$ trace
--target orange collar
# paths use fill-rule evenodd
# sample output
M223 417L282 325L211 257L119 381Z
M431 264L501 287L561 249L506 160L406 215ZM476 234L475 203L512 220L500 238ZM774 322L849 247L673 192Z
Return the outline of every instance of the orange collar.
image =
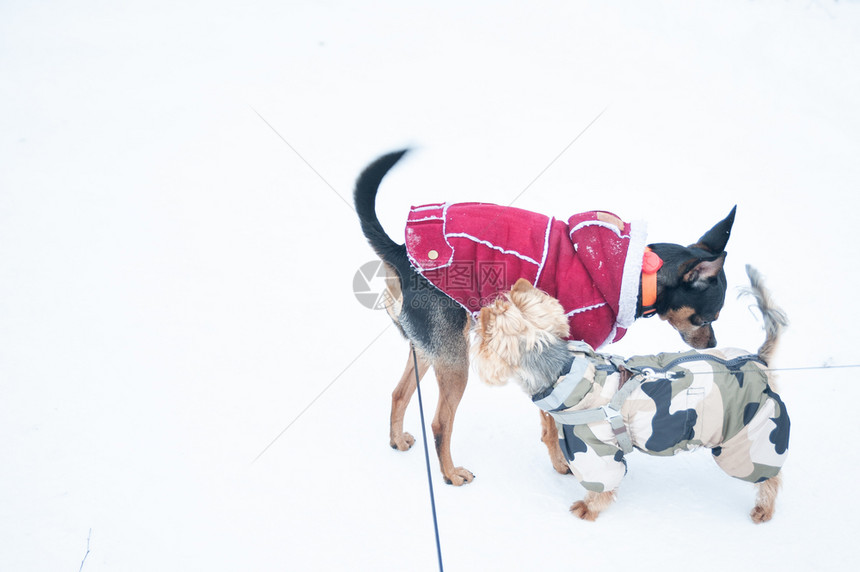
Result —
M662 267L663 263L662 259L655 253L650 248L646 247L643 259L641 285L641 311L643 317L652 317L656 312L655 306L657 297L657 272Z

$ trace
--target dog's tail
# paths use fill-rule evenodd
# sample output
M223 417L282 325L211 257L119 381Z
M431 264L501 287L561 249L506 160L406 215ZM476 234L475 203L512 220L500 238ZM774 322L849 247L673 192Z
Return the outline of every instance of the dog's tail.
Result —
M354 202L363 233L373 249L382 260L400 271L410 267L404 244L395 243L386 233L378 219L375 208L376 197L380 183L389 170L407 153L408 149L387 154L379 158L368 166L361 174L357 180L354 194Z
M763 317L766 336L764 342L758 351L758 355L765 363L769 363L775 351L782 330L788 323L787 317L784 311L776 305L772 298L770 291L764 286L763 279L759 271L750 265L746 265L746 271L750 281L750 288L744 288L740 295L751 294L755 299L758 307Z

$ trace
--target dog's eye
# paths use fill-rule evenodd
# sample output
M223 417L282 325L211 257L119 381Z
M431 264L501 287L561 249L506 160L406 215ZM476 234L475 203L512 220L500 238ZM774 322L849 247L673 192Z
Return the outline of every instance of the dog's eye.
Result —
M690 317L690 321L694 326L699 327L703 327L708 325L712 323L712 320L702 320L698 315L694 315Z

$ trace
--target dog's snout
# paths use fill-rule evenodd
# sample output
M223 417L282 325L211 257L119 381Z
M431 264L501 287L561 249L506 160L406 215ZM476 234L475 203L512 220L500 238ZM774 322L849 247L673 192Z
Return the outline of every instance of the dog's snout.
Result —
M707 325L702 327L701 329L706 331L707 337L706 348L713 348L717 346L717 342L714 331L712 326L708 323Z
M672 326L677 330L685 343L691 347L699 350L712 348L716 347L717 343L712 324L713 320L704 321L691 307L684 307L676 310L672 310L660 315L661 318L669 321Z
M695 349L708 349L716 347L717 341L713 329L710 325L702 326L686 332L681 332L681 336L684 342Z

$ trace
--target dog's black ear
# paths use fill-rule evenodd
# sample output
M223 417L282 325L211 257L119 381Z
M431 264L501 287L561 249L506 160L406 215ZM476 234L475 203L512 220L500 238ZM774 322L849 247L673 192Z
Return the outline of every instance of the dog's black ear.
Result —
M689 246L692 248L699 248L705 250L714 254L718 254L723 252L729 239L735 216L736 210L736 206L734 206L728 216L717 224L700 238L698 242Z
M694 288L705 288L710 280L719 276L723 269L726 256L725 252L721 254L712 260L700 260L694 263L684 272L683 281Z

